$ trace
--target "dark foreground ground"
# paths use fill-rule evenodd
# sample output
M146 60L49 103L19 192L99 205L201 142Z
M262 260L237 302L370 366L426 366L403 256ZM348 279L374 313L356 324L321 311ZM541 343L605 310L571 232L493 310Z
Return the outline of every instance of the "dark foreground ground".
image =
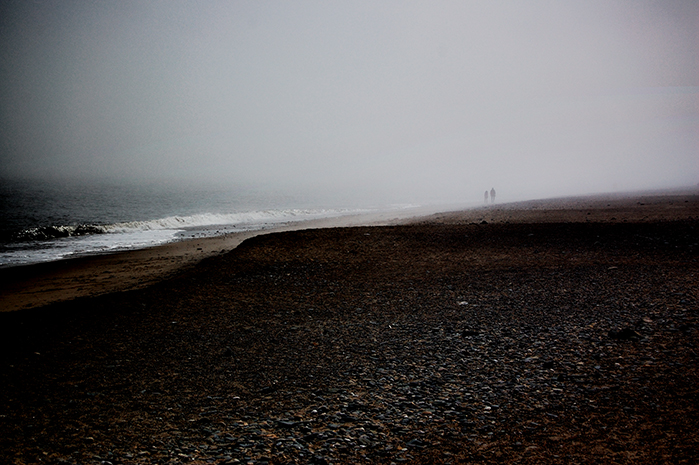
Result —
M143 290L78 300L41 309L0 314L0 463L73 463L77 464L184 463L697 463L699 459L699 220L640 223L440 224L296 231L252 238L231 253L207 260L191 271Z

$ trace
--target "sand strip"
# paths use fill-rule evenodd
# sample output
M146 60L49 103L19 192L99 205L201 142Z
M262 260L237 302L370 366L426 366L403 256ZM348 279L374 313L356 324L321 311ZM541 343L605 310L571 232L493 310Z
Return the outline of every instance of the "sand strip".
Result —
M139 250L69 259L46 263L0 269L0 312L39 307L53 303L84 297L143 288L180 272L209 257L231 251L246 239L259 235L292 230L365 225L382 225L393 224L434 213L444 207L418 207L350 215L339 217L286 223L259 230L228 234L224 236L192 239Z

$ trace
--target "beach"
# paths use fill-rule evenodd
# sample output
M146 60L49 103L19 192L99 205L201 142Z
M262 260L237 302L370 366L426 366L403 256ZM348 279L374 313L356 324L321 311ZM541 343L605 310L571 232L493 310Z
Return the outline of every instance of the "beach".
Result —
M261 228L210 237L206 230L203 237L173 242L158 246L106 254L91 255L31 265L0 268L0 312L39 307L57 302L147 287L194 265L203 259L233 250L243 241L257 235L301 229L313 229L325 227L347 227L361 225L382 225L395 224L417 216L423 216L434 211L436 207L414 207L395 210L380 210L359 214L351 214L308 220L286 222ZM219 229L214 225L212 229Z
M1 270L0 312L0 463L274 463L696 463L699 459L699 407L697 359L699 355L699 192L689 190L542 200L431 214L335 219L234 236L194 240L138 251Z

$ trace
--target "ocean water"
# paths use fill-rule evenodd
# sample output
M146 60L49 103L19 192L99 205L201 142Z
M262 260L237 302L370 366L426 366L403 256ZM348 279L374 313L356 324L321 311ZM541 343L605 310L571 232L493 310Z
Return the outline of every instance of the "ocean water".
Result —
M240 231L261 229L282 223L352 214L371 210L356 205L348 206L338 202L321 201L306 196L277 193L267 190L246 188L234 185L203 185L167 183L69 182L0 181L0 268L153 246L192 237L211 236Z

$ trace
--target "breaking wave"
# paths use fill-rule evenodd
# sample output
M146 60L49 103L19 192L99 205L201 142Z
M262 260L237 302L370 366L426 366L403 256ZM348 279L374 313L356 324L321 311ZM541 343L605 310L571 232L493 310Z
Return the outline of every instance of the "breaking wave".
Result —
M94 225L76 225L74 226L51 226L31 228L19 232L14 235L13 239L20 241L25 240L38 240L38 241L77 236L81 236L93 234L100 234L105 232L102 226Z
M207 213L188 216L173 216L154 220L125 222L104 225L96 224L88 224L49 226L26 229L15 234L13 239L17 241L47 241L53 239L112 233L117 234L143 231L166 230L183 230L191 228L215 226L220 225L235 225L243 229L264 224L271 224L331 217L360 212L365 210L333 209L291 209L287 210L275 210L255 211L226 214L219 214Z

